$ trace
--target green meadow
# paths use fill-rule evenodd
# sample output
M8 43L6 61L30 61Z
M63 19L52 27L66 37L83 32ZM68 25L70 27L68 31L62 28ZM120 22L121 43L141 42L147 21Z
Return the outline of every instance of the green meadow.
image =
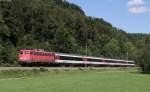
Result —
M41 72L36 70L32 70L34 71L12 71L14 72L6 71L1 71L0 74L0 92L150 92L150 75L141 74L135 71L111 71L91 70L83 71L79 70L75 70L61 71L58 70Z

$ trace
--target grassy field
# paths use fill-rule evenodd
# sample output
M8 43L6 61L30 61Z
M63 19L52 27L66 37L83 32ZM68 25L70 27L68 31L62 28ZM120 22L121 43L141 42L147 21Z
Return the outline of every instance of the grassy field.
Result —
M47 72L38 72L34 71L30 72L28 71L24 73L21 73L24 71L18 72L16 71L11 73L9 72L0 72L0 92L150 92L150 75L139 74L135 72L127 71L59 71L55 70L57 71ZM22 79L9 79L9 77L17 77ZM9 76L12 75L14 76ZM7 79L8 77L8 81Z

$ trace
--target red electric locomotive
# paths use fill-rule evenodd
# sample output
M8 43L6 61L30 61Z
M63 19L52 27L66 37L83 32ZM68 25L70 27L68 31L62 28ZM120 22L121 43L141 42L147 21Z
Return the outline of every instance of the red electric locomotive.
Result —
M37 63L42 63L40 64L44 63L42 64L47 63L51 63L55 61L55 54L51 52L49 52L42 50L38 50L34 49L36 50L19 50L19 63L23 65L32 64L30 63L34 64Z

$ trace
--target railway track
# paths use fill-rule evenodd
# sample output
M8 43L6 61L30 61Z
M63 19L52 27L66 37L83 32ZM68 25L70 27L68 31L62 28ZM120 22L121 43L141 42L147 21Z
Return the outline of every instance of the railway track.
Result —
M11 70L30 70L39 69L54 70L130 70L137 69L137 67L0 67L0 71Z

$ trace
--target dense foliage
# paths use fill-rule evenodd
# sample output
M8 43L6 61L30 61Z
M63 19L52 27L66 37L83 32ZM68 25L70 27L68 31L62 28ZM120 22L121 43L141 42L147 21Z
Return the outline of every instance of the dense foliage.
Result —
M83 10L78 6L74 4L71 4L64 0L1 0L0 3L0 64L13 64L17 62L17 50L23 48L40 48L45 49L51 51L58 52L71 53L87 55L105 57L111 58L126 59L131 59L135 60L139 57L142 57L141 53L149 50L143 50L147 44L143 43L144 46L139 46L140 43L145 42L145 37L149 37L149 35L143 34L129 34L120 29L114 27L109 23L99 18L95 18L86 16Z

